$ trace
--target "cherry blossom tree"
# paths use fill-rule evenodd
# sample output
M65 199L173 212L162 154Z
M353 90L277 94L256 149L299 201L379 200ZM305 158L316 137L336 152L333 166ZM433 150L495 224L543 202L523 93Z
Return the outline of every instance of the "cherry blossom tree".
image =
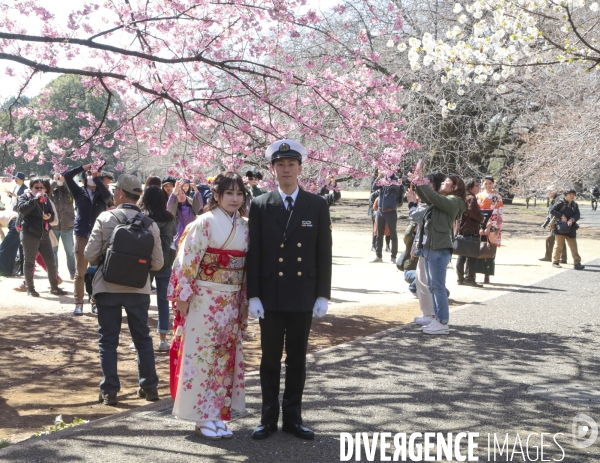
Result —
M53 140L52 164L58 170L67 158L81 160L99 156L91 147L115 139L124 148L113 153L117 159L126 151L143 145L150 157L173 156L171 173L199 177L217 163L234 169L259 156L272 140L296 137L310 148L310 157L321 166L306 183L313 188L330 172L335 174L368 175L374 167L390 172L413 144L402 130L401 85L391 76L382 75L364 64L364 51L360 47L343 57L324 55L313 65L296 66L294 55L286 51L295 40L320 38L324 41L336 41L335 37L320 34L318 26L324 18L298 0L199 1L195 0L123 0L86 2L62 21L40 0L0 1L0 58L7 66L6 72L22 83L14 102L18 103L37 73L71 74L81 76L86 87L106 94L107 103L100 118L84 113L88 125L76 140ZM35 161L42 154L31 140L17 140L9 125L0 134L5 172L12 172L9 146L19 143L28 149L23 154ZM49 116L63 115L64 108L54 107L34 114L44 131L51 130ZM5 106L8 119L30 116L16 103ZM118 96L125 110L118 113L111 106ZM401 13L391 3L388 8L399 18ZM360 0L369 8L370 0Z

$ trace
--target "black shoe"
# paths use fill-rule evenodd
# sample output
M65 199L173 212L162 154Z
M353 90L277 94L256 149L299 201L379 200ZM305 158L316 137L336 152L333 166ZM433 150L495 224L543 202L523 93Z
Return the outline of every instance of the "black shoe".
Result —
M560 260L560 263L563 264L567 264L567 260Z
M99 398L99 402L105 405L117 405L117 393L115 392L108 393L100 392Z
M252 438L260 440L268 438L271 434L277 432L277 424L265 425L261 423L258 427L256 427L252 434Z
M292 424L284 423L282 427L282 432L293 433L297 437L302 439L309 440L314 439L315 435L313 431L302 424Z
M540 261L546 262L550 262L552 260L549 258L544 257L544 258L537 259Z
M462 279L458 279L457 282L458 285L464 285L465 283L466 282Z
M476 281L465 280L463 284L466 286L477 287L477 288L481 288L484 286L475 282Z
M558 268L562 268L562 266L558 263L556 262L552 264L553 267Z
M34 289L27 290L27 295L33 297L39 297L39 293Z
M159 399L157 388L141 389L143 388L139 387L137 393L138 397L147 399L145 400L148 401L158 401Z
M576 270L581 270L585 269L585 266L579 263L580 264L575 264L573 268Z
M51 294L60 296L69 294L68 293L68 292L60 288L55 288L50 291Z

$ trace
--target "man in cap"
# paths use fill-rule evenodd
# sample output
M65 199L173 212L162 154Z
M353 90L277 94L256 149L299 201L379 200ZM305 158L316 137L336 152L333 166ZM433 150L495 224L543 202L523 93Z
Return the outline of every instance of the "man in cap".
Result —
M138 369L139 383L138 396L149 401L158 400L157 384L158 380L155 367L154 352L147 322L151 291L149 274L145 286L141 288L135 288L105 281L101 266L93 278L93 294L95 298L98 312L99 352L104 379L100 384L100 391L99 401L107 405L116 405L120 385L117 369L117 350L122 320L122 307L125 308L129 328L138 356ZM107 211L100 214L97 219L84 252L85 259L92 265L101 265L110 243L114 228L121 223L114 211ZM121 211L130 219L142 212L137 205L143 190L141 182L135 176L124 174L119 177L114 190L114 199L117 211ZM150 270L156 271L163 267L163 256L159 228L153 220L149 228L154 238Z
M301 410L302 397L306 376L306 356L309 333L313 316L321 317L326 313L331 290L332 256L331 224L328 205L324 199L299 188L297 181L308 153L300 143L292 140L283 140L271 144L265 153L279 184L277 189L254 199L249 214L248 293L251 315L259 320L261 331L261 343L262 355L260 369L262 397L262 411L261 422L251 435L256 439L264 439L277 430L280 405L279 401L281 360L285 341L286 360L286 374L282 405L283 431L304 439L314 439L314 432L303 425Z
M16 208L19 196L23 194L27 188L25 184L25 179L26 179L25 175L21 172L17 172L12 178L13 178L16 184L12 192L5 190L8 196L11 197L11 210L16 211Z

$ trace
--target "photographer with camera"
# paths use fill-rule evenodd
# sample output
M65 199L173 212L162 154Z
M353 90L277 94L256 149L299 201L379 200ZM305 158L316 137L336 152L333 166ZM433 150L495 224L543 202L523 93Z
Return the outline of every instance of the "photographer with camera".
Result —
M582 270L586 267L581 264L581 258L578 252L576 237L576 231L579 227L576 222L580 219L580 213L578 205L575 201L576 191L573 189L568 189L564 194L564 199L557 201L551 209L550 213L554 218L554 226L552 232L555 237L556 243L553 258L553 267L560 268L559 258L565 246L565 242L568 244L574 261L574 270Z
M28 295L34 297L40 297L34 287L33 272L36 256L39 251L47 267L48 277L51 287L51 294L58 295L68 294L58 287L57 270L49 234L51 229L50 223L55 220L55 213L48 197L44 191L43 179L36 178L30 181L29 190L18 198L17 208L22 218L20 237L24 252L24 273Z
M541 226L543 228L550 226L549 230L550 232L549 236L546 239L546 248L545 257L538 259L541 261L548 262L552 262L552 254L555 242L555 236L553 232L554 223L553 222L553 217L550 213L550 211L554 205L559 199L557 192L551 191L548 196L549 200L549 209L547 218ZM567 253L566 246L563 246L560 261L560 263L567 263Z
M93 164L88 164L69 170L63 174L66 184L74 199L77 212L74 223L75 244L74 249L76 265L74 284L75 308L73 314L77 316L83 315L83 307L85 288L85 283L84 279L88 264L84 256L84 251L96 220L101 213L107 210L108 203L113 197L101 179L101 166L95 169ZM84 186L80 186L74 181L75 176L83 173ZM95 306L92 306L92 312L96 312Z

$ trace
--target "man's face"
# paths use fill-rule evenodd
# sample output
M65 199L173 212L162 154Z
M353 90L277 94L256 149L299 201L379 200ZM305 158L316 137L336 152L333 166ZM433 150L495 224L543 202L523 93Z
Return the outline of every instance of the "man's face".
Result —
M297 159L289 158L283 158L275 161L272 167L279 185L283 187L290 187L297 184L297 180L302 170L302 166Z
M574 201L576 194L571 192L565 195L566 199L570 202Z

